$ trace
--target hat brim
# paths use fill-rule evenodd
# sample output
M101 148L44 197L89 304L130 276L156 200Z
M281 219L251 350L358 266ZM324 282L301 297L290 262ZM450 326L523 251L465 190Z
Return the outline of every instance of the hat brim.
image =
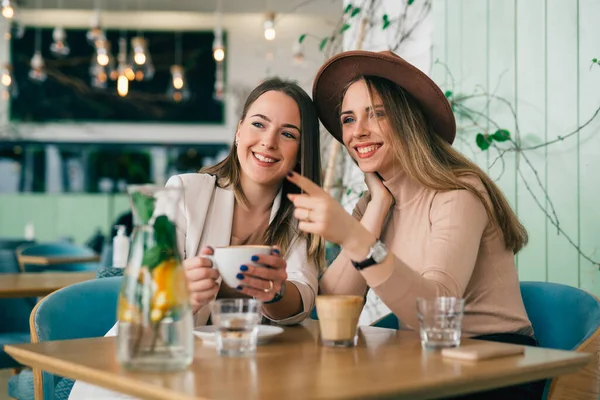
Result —
M456 133L456 125L454 115L447 99L438 86L424 73L400 57L390 52L374 52L357 50L340 53L328 60L318 72L313 85L313 100L316 106L319 117L324 126L338 141L342 142L342 133L338 107L341 100L342 92L350 82L361 76L378 76L389 80L397 84L404 89L417 101L428 118L435 132L449 143L453 143Z

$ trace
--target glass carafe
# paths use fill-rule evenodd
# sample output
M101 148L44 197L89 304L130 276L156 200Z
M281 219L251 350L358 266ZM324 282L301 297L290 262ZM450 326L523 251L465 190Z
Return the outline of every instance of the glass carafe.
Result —
M134 185L128 187L133 216L134 226L127 265L125 271L118 306L117 360L124 368L135 370L179 370L188 367L193 360L193 323L185 275L176 243L175 222L181 190L176 188L168 188L151 185Z

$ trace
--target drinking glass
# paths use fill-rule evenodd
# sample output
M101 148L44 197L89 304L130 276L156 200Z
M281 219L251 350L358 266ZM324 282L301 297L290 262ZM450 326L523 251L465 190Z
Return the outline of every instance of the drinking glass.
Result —
M430 299L417 298L417 312L420 323L420 332L422 349L438 349L450 347L458 347L460 344L462 319L464 311L464 299L452 297L438 297Z
M220 355L229 356L246 356L254 354L256 350L258 331L258 327L261 317L260 311L261 305L260 301L253 299L220 299L211 303L211 318L213 323L216 327L216 338L217 350Z

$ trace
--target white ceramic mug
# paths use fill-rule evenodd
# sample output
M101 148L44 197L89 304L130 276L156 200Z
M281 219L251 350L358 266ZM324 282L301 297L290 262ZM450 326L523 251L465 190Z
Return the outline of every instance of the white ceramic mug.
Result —
M235 276L241 272L240 267L244 265L262 266L251 261L252 255L269 255L272 251L272 247L268 246L254 245L244 245L242 246L231 246L214 248L214 254L210 256L202 256L211 260L214 268L218 269L220 274L227 285L233 288L241 285L242 281Z

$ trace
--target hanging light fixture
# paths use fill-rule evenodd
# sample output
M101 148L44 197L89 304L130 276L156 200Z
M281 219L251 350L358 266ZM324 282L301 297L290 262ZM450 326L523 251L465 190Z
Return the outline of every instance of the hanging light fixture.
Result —
M218 62L222 62L225 57L225 51L223 43L222 15L222 9L221 11L222 4L221 0L217 0L217 8L215 14L215 20L214 37L212 51L213 49L213 58Z
M190 96L190 92L186 84L183 67L180 65L172 65L170 71L171 69L172 80L172 84L167 91L167 95L174 101L178 103L184 101L188 100Z
M41 29L38 27L35 32L35 50L32 58L30 64L31 68L28 75L30 79L36 82L41 83L46 80L47 76L45 69L45 63L41 53ZM41 0L38 0L38 7L41 8L40 6Z
M111 65L109 64L114 64L114 59L110 51L111 43L107 40L98 40L95 42L96 54L97 63L100 65L105 67Z
M13 75L12 71L13 71L12 65L8 64L5 64L2 70L2 74L0 78L0 81L4 89L3 96L6 100L10 97L14 98L18 96L18 87Z
M2 16L8 20L10 20L14 18L15 14L15 6L14 1L10 0L2 0L1 6L2 8Z
M55 56L60 58L69 55L70 49L66 41L66 32L62 26L56 26L53 31L52 35L53 39L53 42L50 47L51 53ZM62 9L62 0L58 0L57 8L60 10Z
M29 78L36 82L42 83L47 79L47 75L45 69L45 63L40 51L36 49L30 63L31 68L29 72Z
M219 63L223 61L225 57L225 50L223 44L222 34L222 30L220 27L216 27L214 32L213 49L213 58Z
M118 65L117 69L118 73L117 82L117 92L119 96L124 97L128 94L129 84L130 79L128 79L126 72L128 65L126 64L127 58L127 44L126 35L124 31L122 31L119 41Z
M106 40L105 32L101 27L101 11L99 5L99 0L95 0L95 8L93 12L90 27L86 34L86 38L90 44L95 46L97 41Z
M54 29L52 34L53 38L53 42L50 47L51 52L57 57L64 57L68 56L70 52L70 48L66 41L66 33L63 27L58 26Z
M276 35L275 27L274 23L275 19L275 14L274 12L270 12L266 14L266 15L264 23L264 36L266 40L271 41L275 39Z
M142 36L139 33L138 36L131 38L131 53L129 61L135 77L136 81L149 80L153 78L155 71L147 46L148 44L147 40Z
M182 65L182 42L181 33L177 32L175 35L175 64L171 66L170 70L172 78L172 81L167 90L167 96L174 101L178 103L189 99L190 95L190 92L185 78L184 69Z

